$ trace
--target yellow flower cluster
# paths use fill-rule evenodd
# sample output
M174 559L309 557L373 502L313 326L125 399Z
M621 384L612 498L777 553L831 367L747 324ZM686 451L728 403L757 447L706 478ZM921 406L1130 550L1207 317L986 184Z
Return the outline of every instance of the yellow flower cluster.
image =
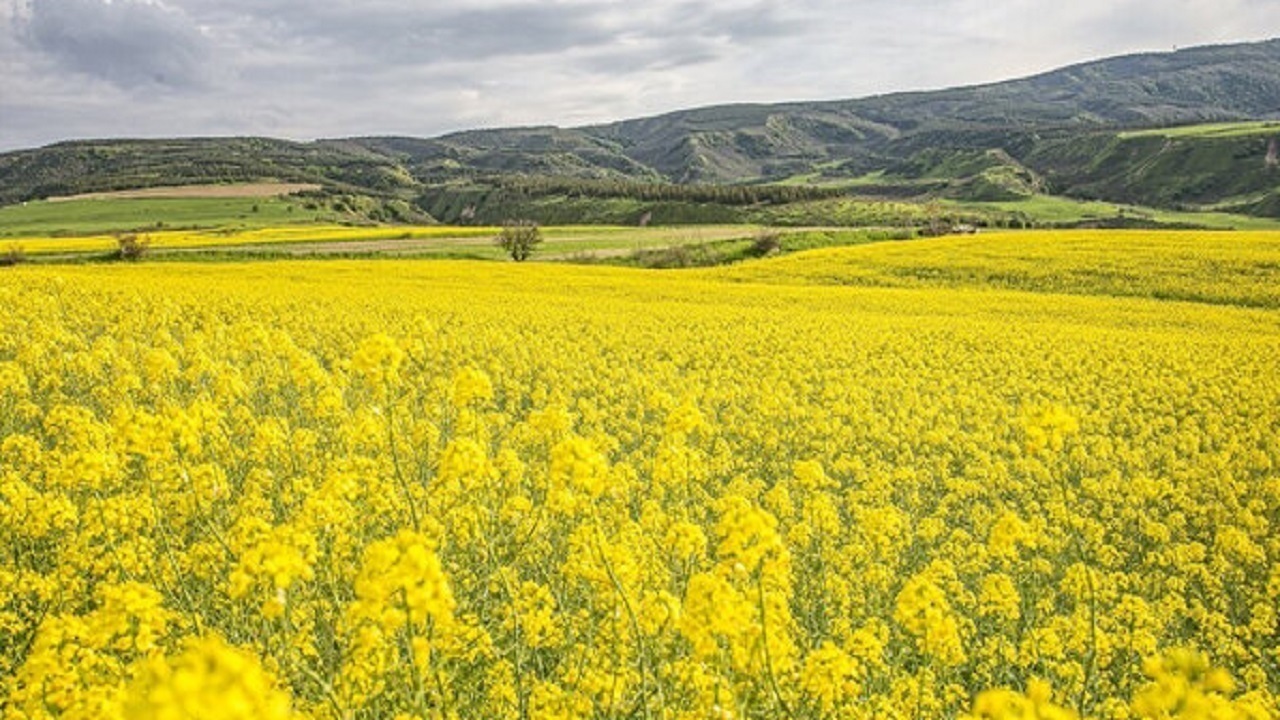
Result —
M181 653L171 658L157 657L144 664L130 684L124 704L124 716L136 720L284 720L294 719L289 695L279 688L275 678L263 668L254 653L227 645L220 637L214 635L190 639Z
M1143 667L1152 682L1138 691L1132 703L1135 717L1153 720L1176 718L1188 720L1268 720L1276 710L1271 698L1254 694L1232 698L1236 684L1225 670L1213 667L1202 654L1182 648L1175 648L1162 657L1148 659Z
M931 567L924 572L911 578L897 596L893 618L917 639L920 652L927 657L949 666L960 664L966 659L957 619L947 599L947 593L929 577L936 571ZM954 572L947 563L940 571L950 574Z
M408 530L403 530L394 537L372 543L365 550L360 572L354 583L357 602L350 607L352 616L373 620L387 633L406 626L413 628L424 626L429 622L447 623L452 619L454 600L440 563L429 543L422 535Z
M1042 680L1032 678L1029 682L1025 693L1004 689L984 691L975 699L971 714L966 716L966 720L1078 720L1078 716L1074 711L1061 707L1053 702L1052 689Z
M1095 263L1133 269L1126 252L1158 256L1155 234L1115 235L1107 247L1074 235L996 239L989 255L946 255L929 241L782 258L753 268L668 274L593 267L447 262L321 262L113 266L20 266L0 278L0 512L0 718L248 717L375 718L1170 718L1275 718L1280 692L1280 310L1273 305L1280 237L1240 235L1230 268L1253 262L1253 278L1226 292L1212 276L1187 272L1196 235L1170 237L1175 262L1147 266L1144 288L1176 287L1179 298L1117 296L1080 271L1085 244ZM1007 266L1018 251L1046 260L1033 292L965 284ZM884 278L905 267L944 269L970 280L867 288L848 267L874 263ZM772 266L767 285L749 281Z

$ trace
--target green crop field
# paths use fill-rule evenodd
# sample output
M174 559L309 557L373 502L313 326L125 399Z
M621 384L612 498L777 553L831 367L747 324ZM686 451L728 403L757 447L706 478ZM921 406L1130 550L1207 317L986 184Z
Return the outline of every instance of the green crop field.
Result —
M167 228L261 227L286 224L336 220L335 213L309 209L298 199L272 198L200 198L102 198L38 201L0 207L0 237L63 235L69 236L118 231Z
M1148 137L1152 136L1173 138L1186 137L1233 137L1272 134L1280 133L1280 121L1251 121L1245 122L1214 123L1158 128L1124 132L1118 134L1122 138Z

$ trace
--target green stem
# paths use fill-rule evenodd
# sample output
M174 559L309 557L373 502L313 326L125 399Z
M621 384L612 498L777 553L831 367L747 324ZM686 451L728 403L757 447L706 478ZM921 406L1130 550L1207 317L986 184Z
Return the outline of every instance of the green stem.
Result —
M769 648L767 612L766 608L763 578L759 575L761 571L757 571L756 578L758 601L761 619L761 638L767 676L775 702L782 712L784 717L794 717L792 712L783 698L777 680Z
M408 508L413 529L418 532L421 528L418 511L411 492L411 488L403 472L402 465L396 443L394 421L394 404L389 401L387 407L388 445L393 464L394 474L405 499Z
M648 654L635 612L610 563L601 546L599 537L600 531L597 525L596 551L615 591L618 595L628 616L637 645L637 664L641 677L641 696L646 699L649 694L649 679ZM645 718L651 717L648 702L643 702L642 707ZM665 702L660 684L657 690L659 701L659 706L664 706Z

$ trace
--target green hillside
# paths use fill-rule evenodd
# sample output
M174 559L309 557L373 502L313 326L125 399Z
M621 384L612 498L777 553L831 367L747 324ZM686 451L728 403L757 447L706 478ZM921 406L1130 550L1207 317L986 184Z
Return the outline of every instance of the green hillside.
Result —
M1081 198L1103 198L1116 202L1130 202L1177 209L1225 209L1276 217L1280 205L1275 194L1280 187L1280 165L1275 157L1280 139L1280 128L1255 122L1235 125L1220 124L1135 133L1100 133L1041 142L1026 157L1027 164L1040 169L1055 192Z
M642 189L717 186L809 187L868 202L1008 203L1048 195L1184 211L1219 210L1279 218L1280 40L1104 59L1009 82L930 92L903 93L842 101L716 106L581 128L538 127L467 131L434 138L364 137L299 143L262 138L233 138L70 142L0 155L0 205L52 196L159 185L266 180L318 183L330 194L414 203L421 210L445 221L527 209L549 222L669 220L704 222L753 222L787 204L831 202L829 196L811 195L745 201L731 194L707 198L677 190L663 190L664 198ZM556 181L550 184L518 186L532 178Z
M708 107L578 129L533 128L468 132L420 142L401 141L398 148L416 163L417 174L447 176L462 168L509 171L527 162L531 171L593 176L656 174L672 182L739 182L785 178L823 166L835 177L855 177L886 168L925 149L1001 149L1018 158L1046 136L1060 137L1107 128L1138 128L1280 117L1280 42L1194 48L1177 52L1128 56L1087 63L1015 81L932 92L905 93L845 101ZM382 151L387 145L375 139L367 146Z
M104 140L65 142L38 149L0 154L0 205L40 198L158 186L250 181L315 182L334 189L379 194L396 193L417 184L395 160L369 151L353 143L334 142L300 143L264 138L195 138L156 140Z

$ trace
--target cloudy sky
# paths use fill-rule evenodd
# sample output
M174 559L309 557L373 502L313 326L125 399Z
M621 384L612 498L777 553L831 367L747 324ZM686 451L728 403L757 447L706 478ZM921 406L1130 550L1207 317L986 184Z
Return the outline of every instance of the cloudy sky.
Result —
M525 124L579 125L714 103L841 98L1006 79L1112 54L1280 37L1280 0L377 0L0 0L0 150L86 137L255 134L298 139L375 134L433 135L457 129Z

